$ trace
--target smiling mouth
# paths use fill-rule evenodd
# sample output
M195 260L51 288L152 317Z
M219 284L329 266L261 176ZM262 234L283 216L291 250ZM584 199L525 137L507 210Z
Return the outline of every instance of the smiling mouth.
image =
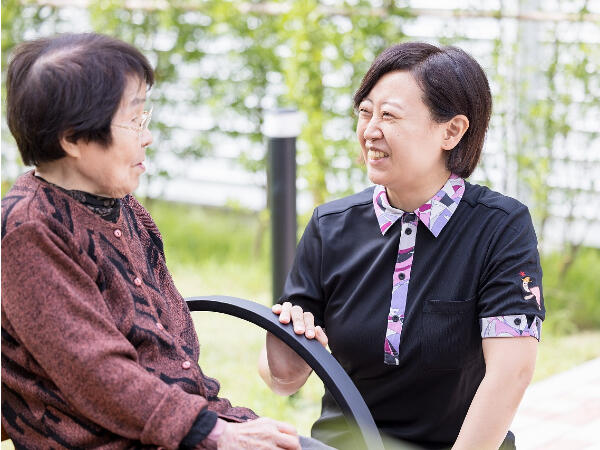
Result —
M368 150L368 151L367 155L369 160L379 160L384 158L389 157L389 155L381 151L375 150Z

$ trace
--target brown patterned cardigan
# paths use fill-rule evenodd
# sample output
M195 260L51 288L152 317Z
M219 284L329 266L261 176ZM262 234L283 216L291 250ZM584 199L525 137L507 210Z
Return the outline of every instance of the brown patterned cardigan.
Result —
M227 400L218 398L219 383L205 376L198 365L199 347L191 316L166 267L160 233L147 211L130 195L122 199L120 214L115 223L105 220L60 189L37 178L30 172L20 177L2 201L1 311L2 333L2 424L17 448L178 448L193 427L204 425L204 437L213 428L217 416L230 421L243 421L257 417L246 408L233 408Z

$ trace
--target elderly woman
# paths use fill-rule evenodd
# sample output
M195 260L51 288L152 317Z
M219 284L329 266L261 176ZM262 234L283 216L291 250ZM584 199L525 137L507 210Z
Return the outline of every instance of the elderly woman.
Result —
M161 236L150 215L130 193L136 189L144 167L145 149L153 140L148 128L151 112L145 111L146 91L153 83L153 70L144 56L132 46L104 35L66 35L24 43L16 49L7 72L7 119L24 162L36 168L20 177L2 201L2 426L18 448L142 448L299 449L299 438L292 426L269 419L258 419L249 409L232 407L226 399L218 398L219 382L204 375L198 364L199 347L191 316L166 267Z
M425 43L407 43L390 47L376 58L353 99L358 115L357 136L370 180L376 185L360 193L317 207L299 244L296 258L279 305L273 306L282 323L293 322L295 330L328 346L360 390L382 434L425 448L488 449L514 448L514 436L507 430L533 373L541 325L545 313L541 292L541 272L536 238L528 209L520 202L464 180L473 172L480 156L491 111L491 96L486 76L475 60L456 47L439 48ZM311 370L273 336L269 334L260 363L261 375L276 393L289 394L301 387ZM330 393L324 393L321 418L313 425L313 436L335 447L347 448L347 432L338 424L341 414Z

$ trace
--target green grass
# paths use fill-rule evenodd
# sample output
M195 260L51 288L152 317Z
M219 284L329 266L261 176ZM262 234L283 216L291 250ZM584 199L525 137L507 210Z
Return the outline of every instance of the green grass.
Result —
M261 214L243 210L236 211L213 208L202 208L184 204L163 202L156 200L145 204L156 222L164 237L165 251L169 260L185 266L198 266L209 260L224 264L231 261L255 264L258 260L267 271L268 237L263 231L265 227Z

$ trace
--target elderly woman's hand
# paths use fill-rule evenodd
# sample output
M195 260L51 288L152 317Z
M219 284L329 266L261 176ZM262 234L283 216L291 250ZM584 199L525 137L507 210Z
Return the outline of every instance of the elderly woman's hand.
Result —
M261 449L268 450L275 449L300 450L301 448L298 435L294 427L288 424L267 418L261 418L241 423L228 423L225 429L217 442L217 449L222 450L255 449Z
M301 307L297 305L293 305L289 302L285 302L281 305L277 304L272 307L272 311L279 316L279 321L284 324L292 322L295 334L304 334L306 338L311 339L315 338L325 347L327 347L328 339L323 329L319 326L314 326L314 317L312 313L303 311Z

